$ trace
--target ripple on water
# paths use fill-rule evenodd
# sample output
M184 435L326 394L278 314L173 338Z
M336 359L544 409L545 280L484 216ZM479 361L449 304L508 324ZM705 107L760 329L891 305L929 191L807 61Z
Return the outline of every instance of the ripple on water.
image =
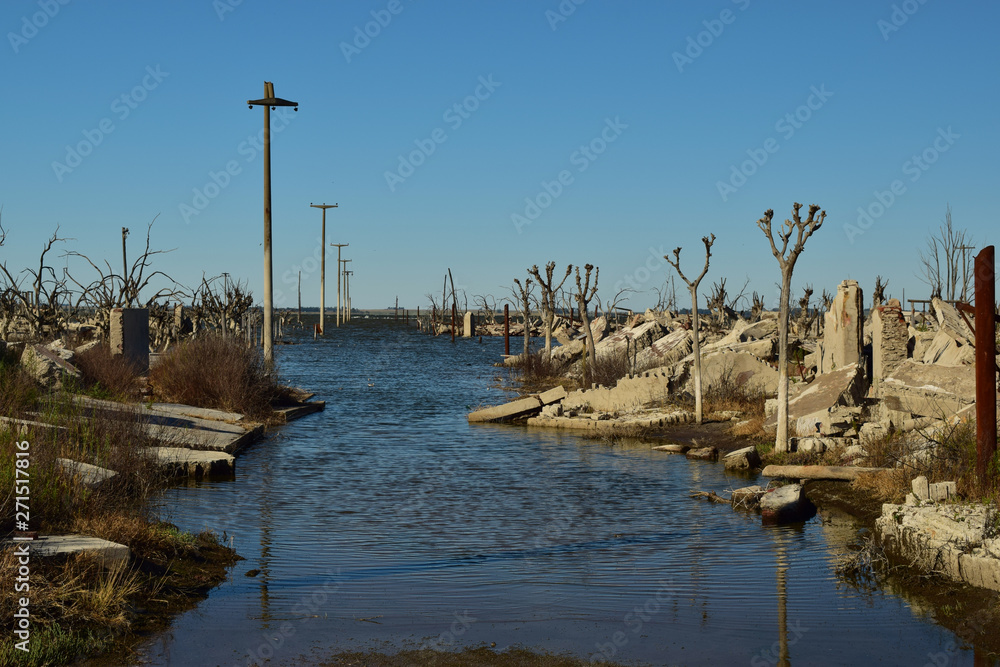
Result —
M644 446L615 447L563 433L506 426L468 425L464 414L477 405L505 400L505 393L491 386L503 340L447 340L392 326L356 322L317 341L308 336L280 349L280 372L328 402L326 411L291 424L240 455L235 481L211 482L170 490L161 512L184 528L224 530L247 560L194 611L184 615L146 651L150 664L227 664L260 647L282 622L292 623L296 634L284 639L274 656L289 660L315 648L328 652L386 640L399 647L464 627L457 643L496 642L500 648L516 642L589 657L621 633L615 657L659 664L729 664L770 659L783 606L794 664L868 664L880 656L893 656L886 664L925 663L927 653L942 650L951 635L912 613L901 599L889 594L866 595L839 583L832 569L844 540L816 519L803 526L763 528L758 517L687 498L691 489L722 491L751 480L730 481L718 465L665 456ZM251 567L262 570L254 579L242 576ZM958 664L970 657L961 652L953 657Z

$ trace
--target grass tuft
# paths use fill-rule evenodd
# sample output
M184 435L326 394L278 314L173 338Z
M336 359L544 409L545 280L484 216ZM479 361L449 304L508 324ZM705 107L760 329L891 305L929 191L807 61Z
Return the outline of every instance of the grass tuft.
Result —
M157 396L167 401L240 413L254 419L265 419L271 414L271 402L276 396L277 391L269 375L261 351L256 348L248 348L243 342L214 335L207 335L180 344L170 349L150 372L149 381Z

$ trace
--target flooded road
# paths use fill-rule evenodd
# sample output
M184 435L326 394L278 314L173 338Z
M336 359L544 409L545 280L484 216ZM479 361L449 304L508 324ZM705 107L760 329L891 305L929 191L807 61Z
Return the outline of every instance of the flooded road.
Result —
M854 533L850 522L822 515L798 527L761 527L759 516L687 498L690 489L724 491L753 481L727 477L720 464L696 462L650 450L649 444L616 445L546 430L467 424L466 413L481 404L501 402L505 393L495 383L503 341L433 338L406 327L357 321L319 341L306 336L278 349L281 374L327 401L327 410L284 427L239 456L236 479L172 488L162 500L161 516L187 530L210 528L228 537L245 560L195 609L176 618L170 630L143 647L143 663L158 665L310 664L340 650L435 647L446 650L495 643L498 649L513 645L567 653L596 662L606 659L657 665L747 665L972 664L972 652L954 648L954 637L902 598L888 592L864 593L839 581L833 567Z

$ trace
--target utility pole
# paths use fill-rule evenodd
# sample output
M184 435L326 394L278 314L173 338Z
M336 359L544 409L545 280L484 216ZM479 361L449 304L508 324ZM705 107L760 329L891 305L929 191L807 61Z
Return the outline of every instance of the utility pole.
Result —
M346 321L351 321L352 309L350 293L350 277L354 272L345 270L346 299ZM353 260L345 260L346 263Z
M345 287L344 298L344 310L343 321L346 322L350 319L350 311L347 287L347 274L346 263L353 261L348 259L349 260L339 260L342 267L344 278Z
M247 102L250 109L256 106L264 106L263 155L264 183L264 286L263 343L265 363L269 370L273 367L273 341L272 320L273 302L271 236L271 190L270 167L270 111L278 106L292 106L297 111L298 103L275 97L273 83L264 82L264 98Z
M329 245L338 247L337 272L337 327L339 327L341 322L341 264L341 248L350 245L348 244L341 244L333 243Z
M310 203L310 206L322 209L322 228L321 247L323 250L321 258L321 277L320 300L320 335L324 334L325 298L325 257L326 253L325 232L326 226L325 219L326 209L338 207L338 204L330 205L323 204L317 205Z
M298 318L299 324L301 327L301 269L298 273Z

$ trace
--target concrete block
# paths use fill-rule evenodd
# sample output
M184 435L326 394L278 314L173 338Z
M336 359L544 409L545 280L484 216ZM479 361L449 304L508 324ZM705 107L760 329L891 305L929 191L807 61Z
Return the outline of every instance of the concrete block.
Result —
M136 364L140 373L148 373L149 365L149 315L147 309L131 308L113 308L110 315L110 345L112 355L123 355L127 359Z
M127 563L130 556L130 550L126 546L95 537L75 534L55 536L57 535L42 536L37 539L28 542L32 554L44 557L85 552L91 553L106 567Z
M911 487L913 494L918 500L927 500L930 496L928 481L926 477L921 475L912 480Z
M938 502L948 501L949 499L957 497L957 484L953 481L948 482L939 482L928 485L928 495L929 499Z

